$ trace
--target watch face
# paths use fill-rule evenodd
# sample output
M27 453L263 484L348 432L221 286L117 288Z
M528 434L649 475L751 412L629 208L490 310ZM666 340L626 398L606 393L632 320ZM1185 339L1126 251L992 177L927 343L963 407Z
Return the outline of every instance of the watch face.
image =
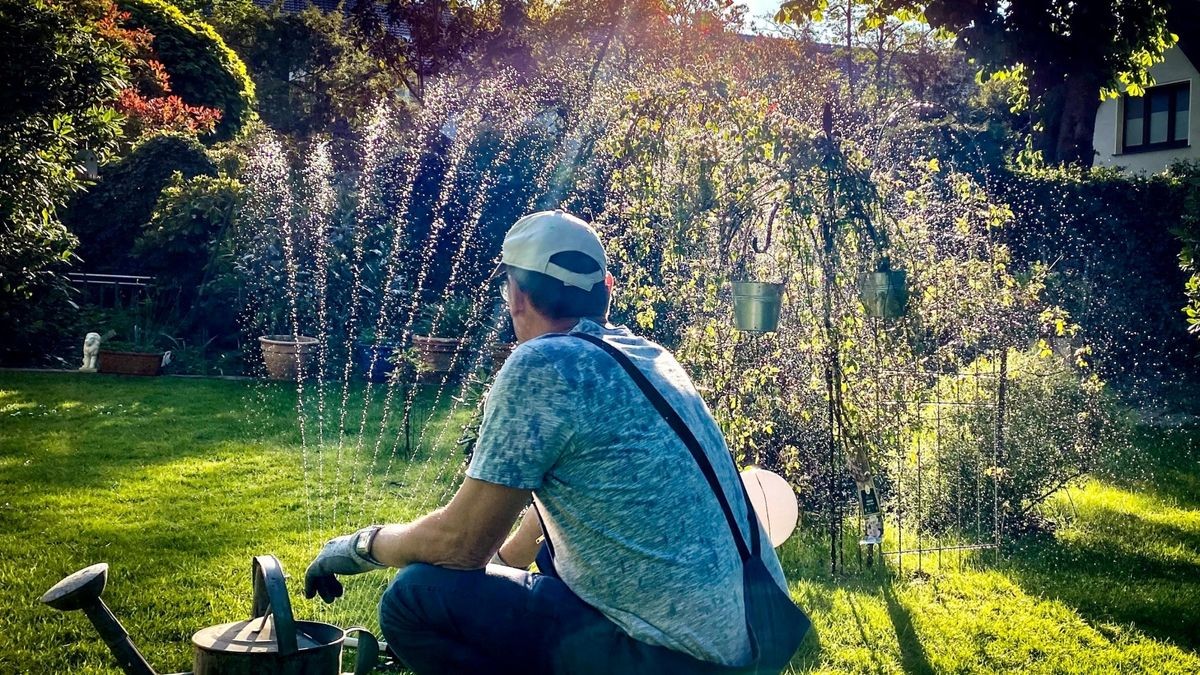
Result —
M356 552L360 555L370 560L370 548L374 536L380 528L377 526L361 530L355 538L354 547Z

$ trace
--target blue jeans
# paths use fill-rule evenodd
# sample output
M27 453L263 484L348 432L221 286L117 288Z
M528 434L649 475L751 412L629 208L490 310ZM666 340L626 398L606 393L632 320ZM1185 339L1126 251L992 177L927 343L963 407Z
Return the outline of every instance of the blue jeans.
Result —
M729 673L729 669L696 659L680 652L646 644L630 637L597 610L581 600L559 578L491 564L484 570L456 571L425 564L413 564L399 571L380 603L381 629L392 651L417 674L568 673L574 674L647 673Z

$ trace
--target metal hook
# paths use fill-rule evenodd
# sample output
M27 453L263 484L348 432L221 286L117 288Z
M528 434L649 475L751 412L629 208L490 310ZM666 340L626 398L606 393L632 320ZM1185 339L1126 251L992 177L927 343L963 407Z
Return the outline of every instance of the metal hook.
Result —
M764 254L769 250L773 236L773 226L775 218L780 207L780 202L776 202L773 207L766 226L766 239L764 244L760 247L756 236L751 238L751 247L754 252L758 254Z

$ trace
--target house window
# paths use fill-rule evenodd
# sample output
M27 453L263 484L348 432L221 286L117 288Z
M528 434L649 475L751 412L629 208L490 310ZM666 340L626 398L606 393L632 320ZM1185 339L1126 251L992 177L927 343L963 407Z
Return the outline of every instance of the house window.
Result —
M1184 147L1188 146L1188 138L1190 103L1190 82L1183 82L1163 86L1148 88L1142 98L1124 94L1124 117L1123 150L1127 153Z

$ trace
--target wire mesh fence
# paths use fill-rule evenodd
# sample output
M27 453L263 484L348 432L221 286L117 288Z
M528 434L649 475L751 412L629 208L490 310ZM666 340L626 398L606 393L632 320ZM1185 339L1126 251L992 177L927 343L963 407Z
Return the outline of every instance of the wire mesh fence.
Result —
M864 416L869 428L876 429L875 457L881 485L887 533L878 551L902 573L907 568L919 574L948 563L960 566L983 550L998 552L1003 536L1000 503L1000 479L1002 475L1007 383L1007 354L1003 351L978 357L968 369L927 370L915 365L911 369L879 371L874 404Z

